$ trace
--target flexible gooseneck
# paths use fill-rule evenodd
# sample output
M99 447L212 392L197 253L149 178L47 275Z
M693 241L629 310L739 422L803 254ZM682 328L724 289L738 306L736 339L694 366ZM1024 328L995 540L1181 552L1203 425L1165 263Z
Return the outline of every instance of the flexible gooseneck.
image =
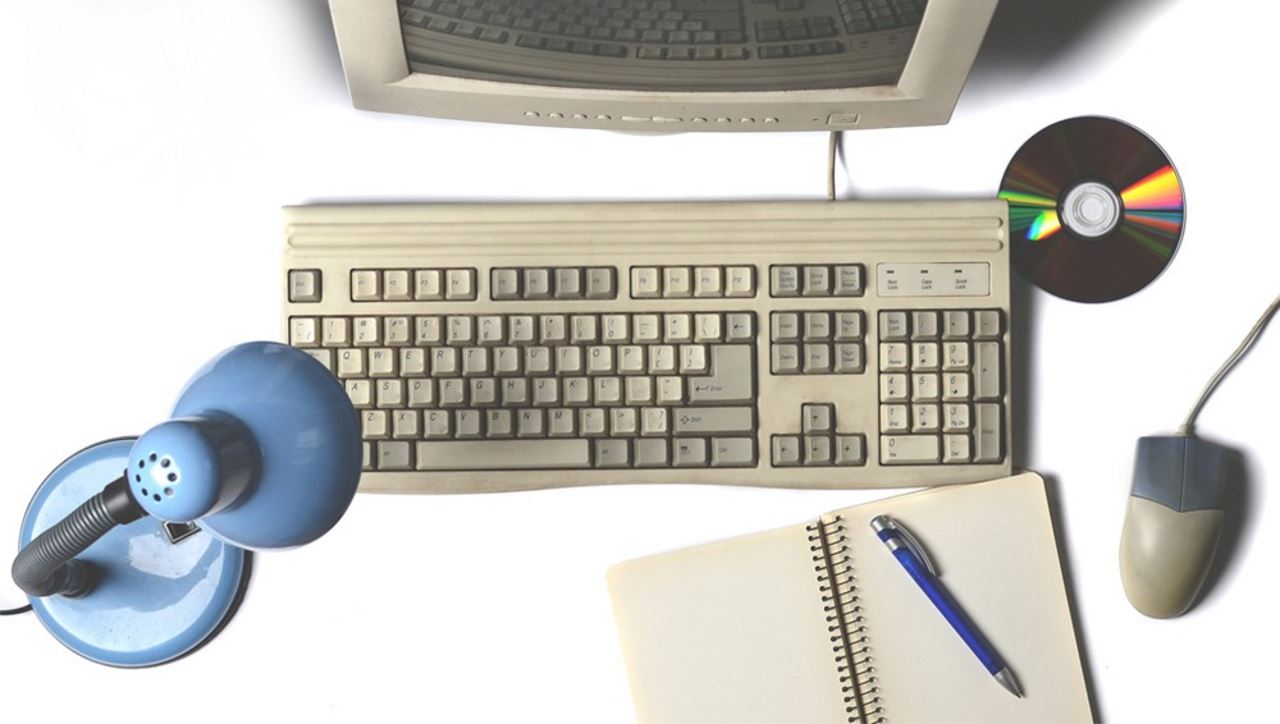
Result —
M19 553L12 566L12 578L21 589L30 596L43 597L58 595L74 597L85 595L94 585L94 572L92 566L74 558L117 526L129 524L148 515L130 493L126 477L121 477L106 486L103 491L87 501L51 528L42 533Z

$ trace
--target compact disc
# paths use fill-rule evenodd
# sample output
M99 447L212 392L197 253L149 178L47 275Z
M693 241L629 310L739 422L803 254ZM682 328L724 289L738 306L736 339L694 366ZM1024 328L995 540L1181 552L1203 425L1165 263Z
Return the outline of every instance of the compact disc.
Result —
M1184 202L1181 182L1170 160L1146 134L1120 121L1098 117L1081 117L1060 121L1040 131L1018 150L1003 176L998 197L1009 202L1012 264L1024 277L1046 291L1069 300L1092 303L1109 302L1129 296L1150 284L1172 260L1183 232Z

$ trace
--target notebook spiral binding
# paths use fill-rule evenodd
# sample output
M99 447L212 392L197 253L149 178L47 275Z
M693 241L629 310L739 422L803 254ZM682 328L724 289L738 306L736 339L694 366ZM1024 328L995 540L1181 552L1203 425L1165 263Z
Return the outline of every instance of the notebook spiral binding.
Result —
M834 656L849 723L854 724L879 724L886 721L876 677L852 563L852 558L842 516L836 516L830 520L820 520L808 526L808 536Z

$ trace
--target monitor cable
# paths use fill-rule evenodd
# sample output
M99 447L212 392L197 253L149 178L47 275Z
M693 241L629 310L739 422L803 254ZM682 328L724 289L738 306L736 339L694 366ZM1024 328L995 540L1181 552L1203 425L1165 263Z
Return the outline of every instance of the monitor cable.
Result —
M1190 436L1194 434L1195 423L1198 416L1211 395L1225 378L1254 346L1271 320L1280 309L1280 297L1277 297L1258 320L1241 343L1205 386L1198 399L1183 423L1178 429L1177 434L1181 436Z
M837 201L836 179L837 159L842 156L842 131L831 131L829 137L827 163L827 193L828 201Z

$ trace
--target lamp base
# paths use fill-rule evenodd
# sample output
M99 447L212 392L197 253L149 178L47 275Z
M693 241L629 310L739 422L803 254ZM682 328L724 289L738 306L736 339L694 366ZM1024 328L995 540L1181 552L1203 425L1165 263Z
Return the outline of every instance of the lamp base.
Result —
M77 558L92 565L96 576L94 588L79 599L59 596L31 599L34 613L55 638L81 656L106 665L134 668L167 663L192 651L216 635L234 613L250 578L249 553L201 531L167 529L162 521L150 516L111 531ZM50 474L31 501L21 526L19 544L23 547L121 475L128 466L133 438L102 442L73 455Z

